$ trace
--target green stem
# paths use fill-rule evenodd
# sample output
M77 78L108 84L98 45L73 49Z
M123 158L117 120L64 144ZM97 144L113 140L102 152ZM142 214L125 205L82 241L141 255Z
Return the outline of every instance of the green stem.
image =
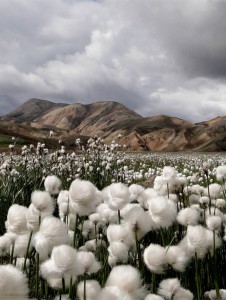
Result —
M152 278L151 289L151 293L155 294L156 292L156 274L154 273L152 273Z
M96 247L97 245L97 224L95 222L94 227L95 231L95 235Z
M38 299L39 297L39 253L36 253L36 295Z
M136 247L138 258L138 263L139 269L141 272L142 266L142 260L141 253L140 244L137 237L137 230L135 230L135 237L136 243Z
M45 282L45 298L48 299L48 285L46 281Z
M160 232L162 240L163 246L164 248L165 244L165 240L164 235L163 228L160 228Z
M200 294L200 290L199 275L198 262L197 253L195 253L195 278L196 284L197 296L197 300L200 300L201 298Z
M84 300L86 300L86 274L85 272L84 279Z
M218 279L217 264L216 248L216 240L215 231L213 231L213 242L214 250L213 248L214 254L214 283L216 291L217 296L217 300L220 296L219 289Z
M118 210L118 223L121 224L121 221L120 210Z
M69 292L69 299L72 299L72 293L73 295L72 288L72 276L70 279Z
M208 173L206 173L207 181L208 196L209 198L209 214L211 214L211 199L210 195L209 182L209 178Z
M33 232L32 230L30 233L30 234L28 243L26 251L25 260L24 261L23 272L27 271L26 270L26 263L27 259L30 246L32 236Z
M63 294L65 294L65 289L66 291L65 284L65 278L63 276L62 281L62 286Z
M168 252L169 248L172 244L174 240L176 237L177 236L173 236L173 237L170 242L168 246L167 245L166 254Z
M12 248L10 258L10 264L13 264L13 258L14 254L15 242L12 243Z
M169 198L169 185L167 181L167 190L168 200Z
M78 220L78 216L77 214L76 219L74 230L73 246L75 249L76 247L76 236L77 232Z

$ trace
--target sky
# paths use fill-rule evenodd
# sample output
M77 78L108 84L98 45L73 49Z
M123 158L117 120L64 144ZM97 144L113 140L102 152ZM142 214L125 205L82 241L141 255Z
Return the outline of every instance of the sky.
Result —
M98 101L117 101L144 116L164 114L181 118L194 122L201 122L226 113L226 0L82 0L0 0L0 115L5 115L32 97L58 102L87 104Z

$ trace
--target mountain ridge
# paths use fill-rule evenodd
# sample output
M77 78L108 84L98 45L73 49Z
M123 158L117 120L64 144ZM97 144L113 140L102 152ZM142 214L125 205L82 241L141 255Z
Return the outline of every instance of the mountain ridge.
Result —
M0 118L0 143L1 141L1 135L13 135L17 134L30 141L34 138L34 142L40 139L48 139L49 131L53 130L56 135L52 138L56 144L58 139L62 139L68 147L73 147L76 137L81 136L87 138L97 135L102 136L107 143L114 139L120 134L121 138L116 139L119 144L126 144L128 150L133 151L220 151L226 150L226 116L220 116L204 122L194 123L175 117L164 115L160 115L148 117L144 117L116 101L101 101L87 104L75 103L70 104L62 103L56 103L46 100L32 98L8 114Z

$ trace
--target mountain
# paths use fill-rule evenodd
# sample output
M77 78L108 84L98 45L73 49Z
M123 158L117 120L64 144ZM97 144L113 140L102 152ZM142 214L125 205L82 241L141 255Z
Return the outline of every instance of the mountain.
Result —
M115 102L98 102L94 103L85 105L78 103L73 104L52 110L39 118L35 119L35 122L42 124L49 125L66 130L72 130L77 129L75 131L83 134L88 135L98 128L100 130L113 123L118 120L135 119L141 117L141 116L119 103Z
M67 105L68 104L59 103L55 103L45 100L38 99L34 98L30 99L26 102L10 113L5 116L8 117L14 118L18 120L25 121L32 121L37 118L41 116L49 111L59 107L63 107Z
M226 116L215 118L211 120L195 124L179 118L162 115L150 117L143 117L118 102L108 101L103 101L84 105L80 103L69 104L61 103L55 103L45 100L35 99L31 99L10 113L0 119L0 145L9 143L11 136L17 136L20 140L20 144L40 141L45 143L50 146L56 145L61 138L67 147L74 147L75 140L78 136L85 140L96 135L100 136L107 142L117 139L117 143L127 145L127 149L132 151L226 151ZM50 130L54 130L54 136L49 140L49 134ZM117 138L120 133L121 137Z

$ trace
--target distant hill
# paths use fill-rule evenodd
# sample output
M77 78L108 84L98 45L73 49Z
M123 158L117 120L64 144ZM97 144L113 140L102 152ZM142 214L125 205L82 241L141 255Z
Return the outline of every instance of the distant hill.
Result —
M51 110L55 109L59 107L63 107L67 105L68 104L59 103L55 103L45 100L38 99L34 98L32 98L27 101L23 104L14 110L10 113L5 116L9 117L14 118L18 120L25 121L32 121L37 118L43 116L41 115L45 114Z
M137 151L226 151L226 116L218 117L208 121L195 124L179 118L163 115L148 117L143 117L120 103L111 101L103 101L84 105L80 103L67 104L63 103L54 103L46 100L36 99L31 99L10 113L0 119L0 147L1 145L1 136L3 141L8 141L12 135L20 137L23 142L36 142L40 140L45 141L48 145L52 146L57 144L58 139L62 139L66 146L70 147L74 146L75 138L80 137L85 140L96 135L101 136L107 143L116 138L118 144L126 144L128 150ZM54 130L54 136L49 140L49 131ZM117 138L120 133L121 137Z
M62 107L61 108L53 109L44 115L36 119L35 118L35 122L42 124L49 125L66 130L71 130L76 129L76 131L89 135L93 130L105 128L111 124L119 120L134 119L141 117L141 116L119 103L115 102L97 102L95 103L85 105L78 103L73 104Z

